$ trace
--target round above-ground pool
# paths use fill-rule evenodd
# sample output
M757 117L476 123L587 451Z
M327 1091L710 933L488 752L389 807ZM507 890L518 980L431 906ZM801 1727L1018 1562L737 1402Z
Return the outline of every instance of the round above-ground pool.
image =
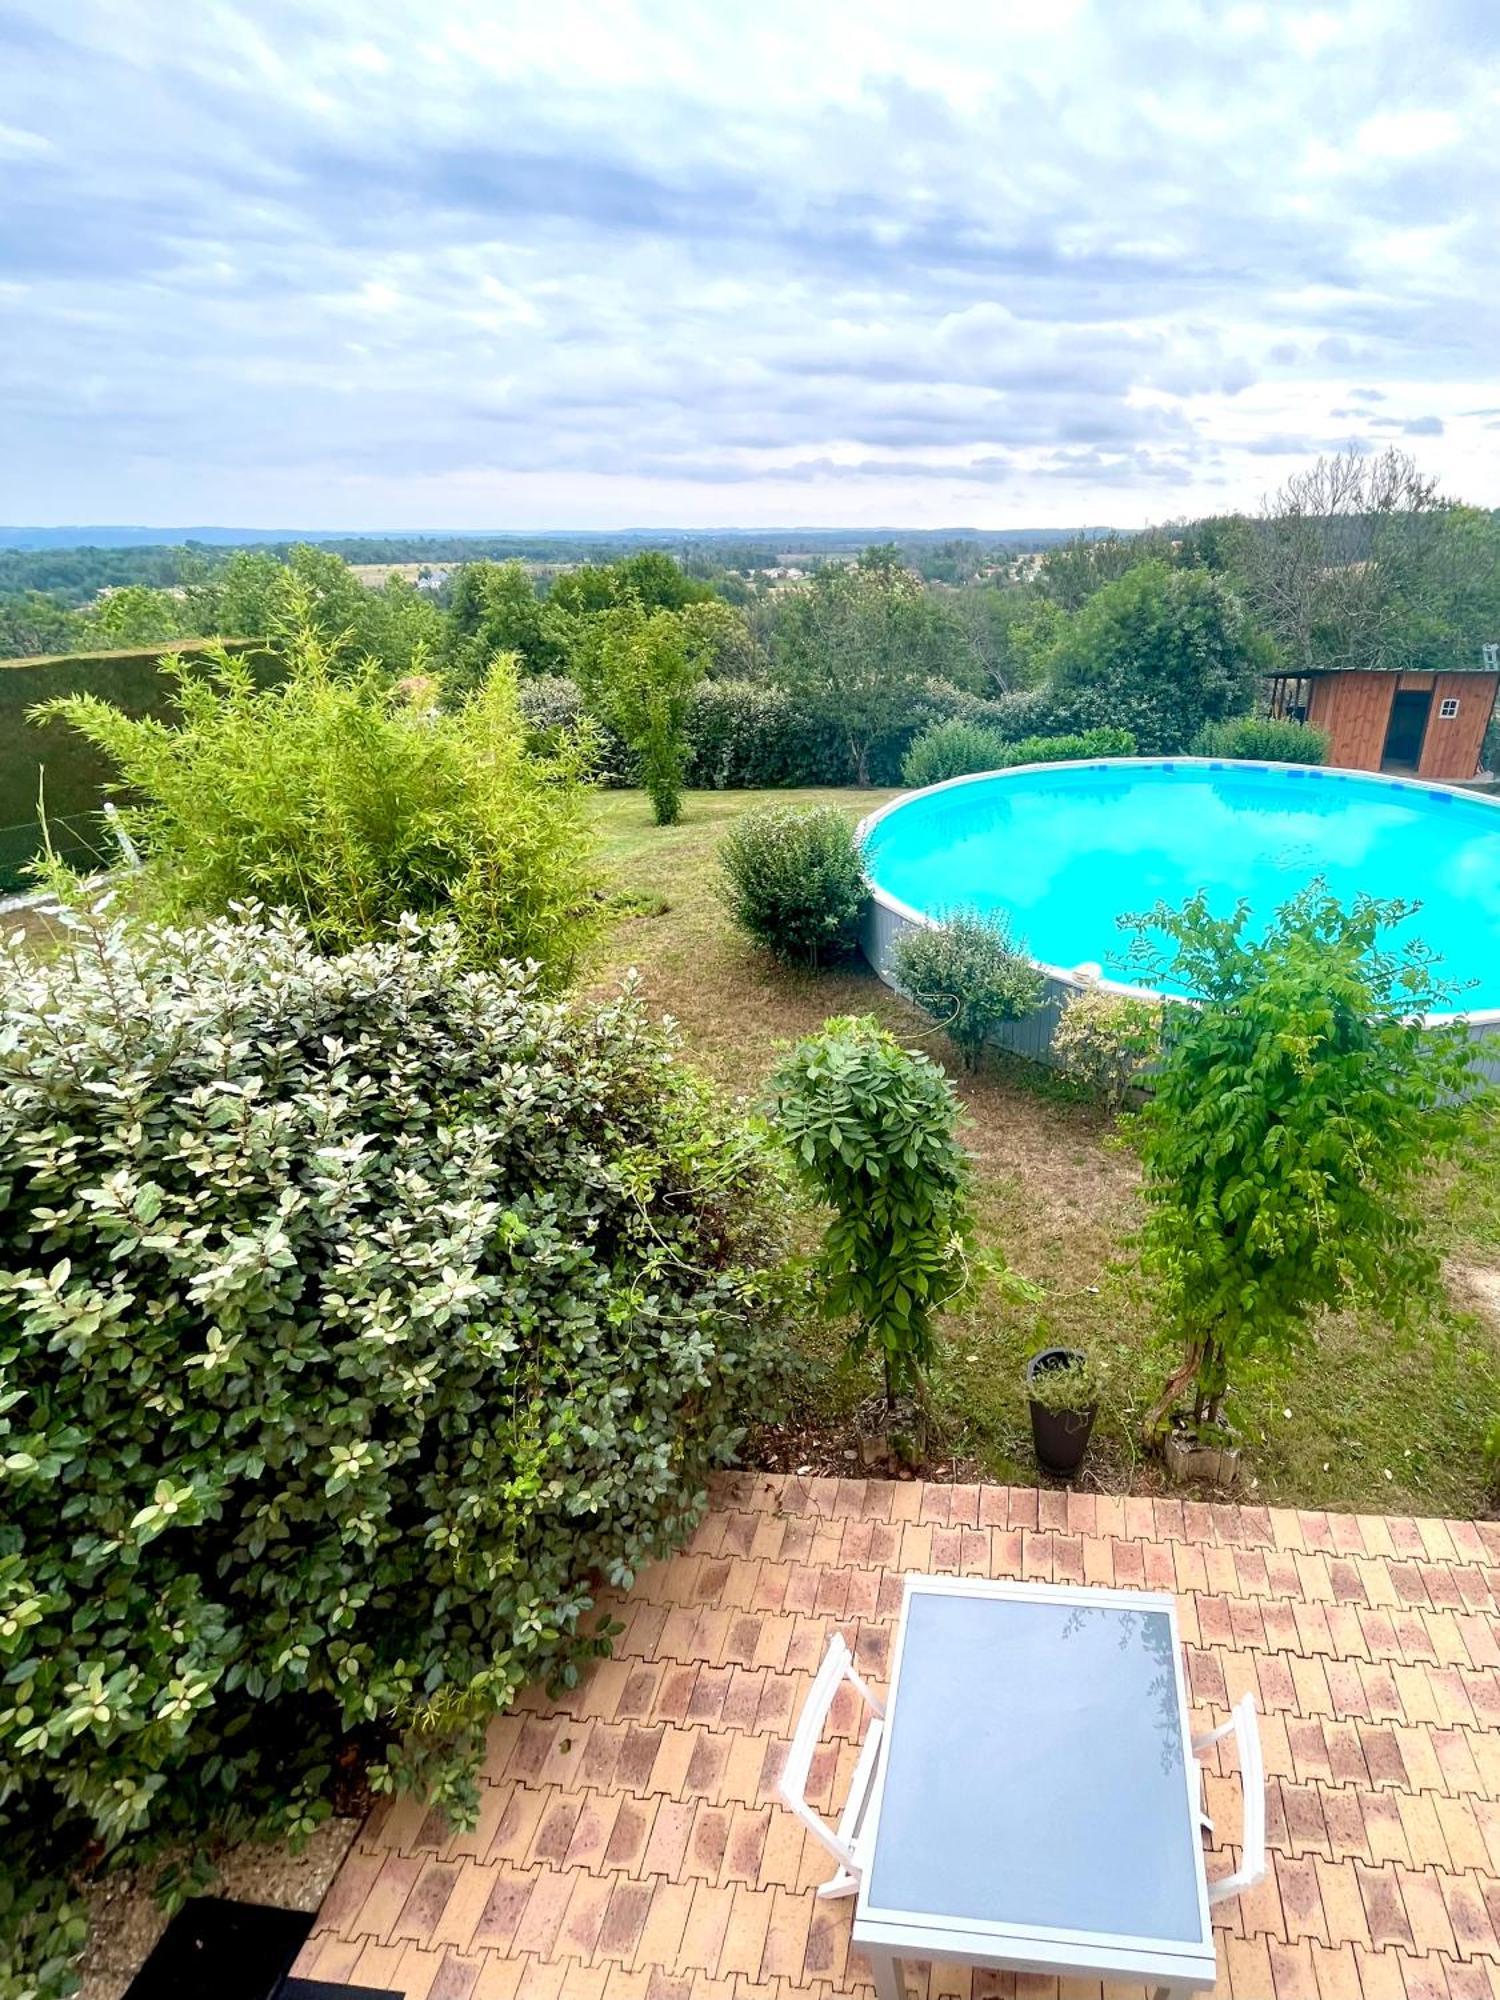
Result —
M899 932L962 908L1001 914L1049 979L1052 1007L1005 1038L1025 1053L1043 1055L1067 988L1097 980L1117 987L1130 978L1121 965L1129 940L1117 919L1205 891L1215 914L1226 915L1244 898L1256 925L1317 877L1345 903L1360 893L1421 903L1394 940L1420 938L1441 961L1440 978L1464 989L1457 1002L1475 1032L1500 1031L1500 804L1480 796L1383 775L1318 768L1177 758L1113 760L1034 766L958 780L900 797L869 818L862 829L873 902L865 933L866 954L885 977Z

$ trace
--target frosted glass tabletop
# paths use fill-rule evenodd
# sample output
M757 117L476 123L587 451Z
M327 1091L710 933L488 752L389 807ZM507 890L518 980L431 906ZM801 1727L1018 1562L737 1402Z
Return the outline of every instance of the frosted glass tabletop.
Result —
M967 1924L1016 1926L1200 1945L1207 1934L1172 1616L1158 1598L1134 1607L1115 1593L968 1594L914 1586L909 1593L891 1708L872 1860L861 1898L861 1914L903 1913Z

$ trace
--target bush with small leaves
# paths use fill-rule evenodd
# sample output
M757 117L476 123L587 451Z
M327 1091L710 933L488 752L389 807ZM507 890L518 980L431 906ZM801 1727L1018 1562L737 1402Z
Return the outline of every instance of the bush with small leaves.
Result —
M902 763L903 784L913 788L925 787L959 777L1000 769L1010 747L1008 741L990 726L954 718L931 726L915 738Z
M858 1355L873 1347L881 1356L888 1408L904 1393L921 1399L933 1356L936 1316L965 1297L974 1276L970 1164L956 1136L958 1108L949 1079L926 1056L905 1050L871 1016L830 1018L819 1032L802 1040L777 1070L772 1086L778 1125L807 1189L835 1212L824 1239L820 1269L826 1310L852 1321L851 1350Z
M578 1663L605 1645L595 1594L681 1542L699 1516L709 1469L726 1461L773 1385L785 1197L770 1149L727 1117L630 995L603 1006L546 1001L523 969L466 970L451 936L418 932L328 957L286 918L130 933L97 914L52 958L0 951L0 1653L0 1841L13 1882L57 1876L91 1849L139 1854L153 1839L306 1828L318 1815L340 1741L361 1733L376 1787L418 1786L458 1819L472 1811L485 1724L536 1676L575 1680ZM0 1955L67 1956L67 1913L13 1897L0 1902Z
M1161 1049L1162 1002L1147 998L1089 988L1074 992L1067 1001L1052 1038L1051 1049L1064 1071L1096 1093L1113 1113L1120 1109L1130 1088L1147 1072Z
M1326 733L1307 724L1290 719L1246 716L1203 725L1190 743L1190 755L1218 759L1320 765L1326 761L1330 742Z
M1200 1435L1221 1427L1231 1371L1258 1353L1283 1356L1305 1339L1319 1312L1377 1302L1387 1323L1398 1327L1437 1286L1439 1266L1423 1199L1434 1165L1457 1147L1476 1112L1473 1048L1462 1022L1429 1028L1422 1018L1453 1001L1419 942L1393 949L1385 940L1416 906L1362 897L1345 909L1316 882L1285 905L1261 932L1245 902L1229 917L1214 917L1204 895L1124 921L1137 929L1133 960L1158 983L1198 996L1197 1004L1167 1008L1161 1058L1135 1132L1145 1171L1141 1255L1184 1352L1153 1415L1158 1422L1189 1386Z
M731 827L720 847L721 896L734 922L754 941L786 961L812 967L847 958L857 949L860 922L868 896L861 848L847 814L837 806L772 806L751 811Z
M907 930L898 940L893 967L899 984L944 1026L958 1048L965 1068L976 1069L984 1046L996 1028L1034 1012L1044 997L1046 984L1020 944L1012 941L1004 917L976 912L958 912L945 917L940 924Z

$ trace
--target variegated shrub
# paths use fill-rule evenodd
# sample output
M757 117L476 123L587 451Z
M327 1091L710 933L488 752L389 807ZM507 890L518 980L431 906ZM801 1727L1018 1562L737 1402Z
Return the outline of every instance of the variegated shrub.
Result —
M729 1459L774 1358L780 1257L768 1166L755 1139L729 1123L630 994L603 1006L545 1001L522 970L467 971L445 939L406 929L389 943L323 957L288 919L130 934L96 914L50 959L8 948L0 997L0 1847L55 1869L82 1843L315 1818L337 1746L363 1734L377 1783L418 1782L461 1815L483 1726L534 1675L569 1677L599 1641L594 1595L690 1531L710 1467Z

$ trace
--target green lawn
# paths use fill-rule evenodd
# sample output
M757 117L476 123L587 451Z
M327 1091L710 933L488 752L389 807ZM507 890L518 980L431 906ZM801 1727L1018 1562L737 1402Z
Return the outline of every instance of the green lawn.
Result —
M1110 1391L1088 1462L1088 1476L1111 1488L1154 1485L1156 1467L1138 1460L1134 1438L1172 1357L1131 1268L1128 1240L1138 1212L1134 1161L1093 1106L1072 1100L1049 1072L998 1059L975 1079L955 1074L977 1167L983 1237L1046 1292L1040 1305L1013 1307L988 1296L950 1320L935 1394L945 1433L940 1458L1004 1480L1035 1477L1022 1382L1025 1357L1049 1340L1087 1346L1109 1371ZM1403 1335L1377 1322L1332 1318L1293 1364L1261 1368L1241 1381L1231 1406L1248 1444L1256 1498L1297 1504L1469 1516L1489 1510L1480 1444L1492 1414L1500 1410L1500 1331L1481 1306L1486 1271L1497 1274L1489 1312L1500 1313L1500 1142L1492 1141L1431 1193L1434 1213L1452 1264L1449 1304ZM687 1055L728 1090L753 1103L784 1042L838 1012L873 1011L910 1041L948 1062L946 1038L863 969L819 976L783 970L733 934L714 894L715 848L728 822L762 798L835 800L857 816L890 796L884 792L810 791L798 793L691 793L678 827L655 829L639 793L602 793L597 811L613 888L627 901L602 950L596 977L606 986L635 965L650 1007L678 1019ZM762 1452L839 1465L851 1412L872 1384L838 1369L838 1340L825 1328L807 1334L809 1370L798 1395L795 1435L766 1434Z

